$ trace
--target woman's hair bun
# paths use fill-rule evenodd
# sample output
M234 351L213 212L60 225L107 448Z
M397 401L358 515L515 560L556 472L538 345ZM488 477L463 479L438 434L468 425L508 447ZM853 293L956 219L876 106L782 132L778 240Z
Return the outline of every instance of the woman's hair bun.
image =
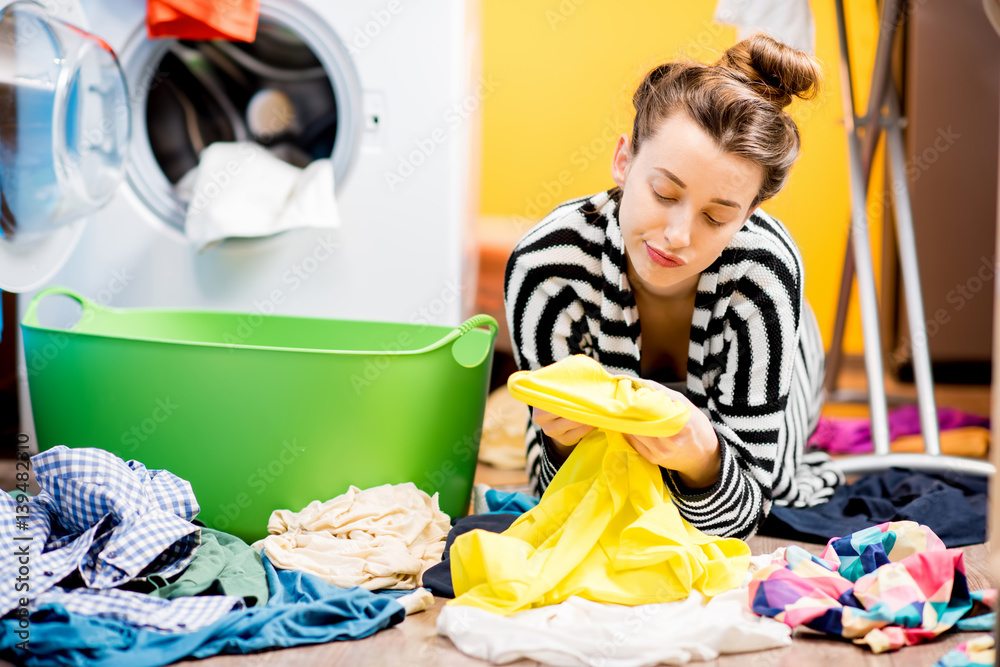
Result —
M795 96L805 99L813 98L817 92L821 76L821 69L813 57L763 34L758 34L741 41L729 48L714 65L728 69L742 76L756 92L780 109L789 105Z

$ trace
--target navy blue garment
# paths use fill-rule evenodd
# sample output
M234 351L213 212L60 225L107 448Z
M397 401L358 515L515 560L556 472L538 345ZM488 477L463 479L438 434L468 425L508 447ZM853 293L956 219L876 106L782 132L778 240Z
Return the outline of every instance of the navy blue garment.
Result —
M262 561L267 575L270 595L266 605L229 613L222 620L194 632L182 634L153 631L101 617L69 613L59 604L47 606L32 614L26 631L30 640L25 651L14 647L23 639L18 636L18 620L9 617L0 622L0 657L28 667L67 665L82 667L158 667L186 658L203 658L225 653L243 654L264 649L297 646L360 638L401 622L405 617L405 610L397 601L384 596L378 596L360 587L347 589L333 586L310 574L291 570L276 570L264 556Z
M889 521L909 520L928 526L939 536L947 547L955 547L986 542L987 481L984 477L954 473L942 474L895 469L867 475L852 484L840 487L827 503L806 508L792 508L774 505L758 534L814 543L826 543L830 538L846 536L867 527Z
M482 514L472 515L459 519L452 528L447 537L442 561L425 571L422 578L422 586L428 589L436 596L447 598L455 598L450 568L450 549L456 538L460 535L475 529L481 529L496 533L502 533L521 515L517 513L497 512Z

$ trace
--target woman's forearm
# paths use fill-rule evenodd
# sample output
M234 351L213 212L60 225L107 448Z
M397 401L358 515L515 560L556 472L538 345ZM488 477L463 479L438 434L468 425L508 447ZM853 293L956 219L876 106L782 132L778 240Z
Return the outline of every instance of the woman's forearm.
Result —
M707 488L712 486L718 481L721 468L721 459L717 445L716 448L709 457L704 467L696 471L692 471L687 473L679 471L677 473L679 480L687 487L694 490Z

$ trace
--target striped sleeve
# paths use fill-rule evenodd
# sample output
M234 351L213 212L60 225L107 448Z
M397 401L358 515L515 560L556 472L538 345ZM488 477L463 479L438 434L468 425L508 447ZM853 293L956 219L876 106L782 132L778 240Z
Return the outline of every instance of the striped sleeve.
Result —
M718 435L721 464L718 482L706 489L692 490L685 487L673 470L663 474L681 514L704 533L746 538L754 534L771 507L773 483L779 462L779 447L792 376L794 358L798 346L801 296L800 267L776 251L757 248L748 253L737 248L725 250L720 262L729 269L720 274L719 291L730 294L725 316L711 321L709 329L703 331L708 350L707 365L717 367L717 372L708 371L700 407L706 411ZM725 257L733 250L740 261Z
M818 324L808 302L803 302L800 339L782 435L779 441L780 466L774 482L773 491L774 504L795 507L807 507L828 501L838 486L844 483L844 477L827 453L819 451L805 452L805 445L816 428L821 412L824 392L823 385L825 361L825 353Z
M551 450L547 444L548 438L537 424L530 420L526 437L527 459L526 463L529 476L529 483L533 494L540 497L551 482L561 465L551 454Z
M592 265L600 266L602 234L595 228L593 238L588 237L588 225L559 225L559 208L552 216L528 233L514 250L507 264L505 278L505 307L516 365L522 370L535 370L574 354L582 353L593 357L595 332L591 330L592 314L600 308L594 296L603 277L587 269ZM547 435L531 420L526 435L527 464L532 490L541 496L561 464L550 453Z

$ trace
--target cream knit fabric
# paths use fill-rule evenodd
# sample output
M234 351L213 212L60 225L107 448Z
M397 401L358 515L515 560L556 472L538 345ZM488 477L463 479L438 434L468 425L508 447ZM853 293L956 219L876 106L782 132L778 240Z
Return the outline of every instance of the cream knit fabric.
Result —
M314 501L301 511L275 510L268 523L269 536L255 543L255 547L263 550L276 568L299 570L313 574L334 585L344 587L361 586L369 590L388 589L413 589L420 585L422 572L441 560L450 524L449 516L440 511L437 494L430 496L411 483L373 487L363 491L351 486L346 493L323 503Z

